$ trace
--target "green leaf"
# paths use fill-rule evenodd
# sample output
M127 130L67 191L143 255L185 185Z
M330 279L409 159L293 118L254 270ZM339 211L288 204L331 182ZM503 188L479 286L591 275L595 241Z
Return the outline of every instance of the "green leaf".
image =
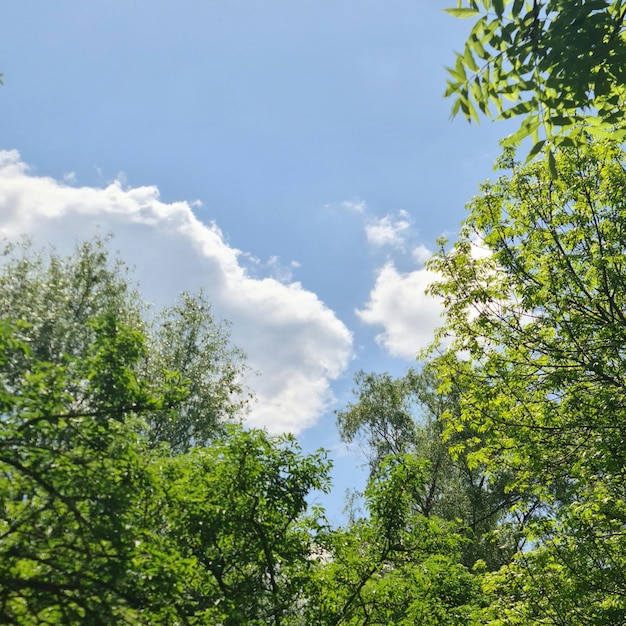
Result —
M476 38L471 40L471 47L473 51L477 57L483 60L490 60L490 54L486 50L480 40ZM489 65L486 66L489 67Z
M524 101L510 108L503 111L500 117L504 119L507 119L530 112L533 108L533 102L529 101Z
M478 66L475 62L469 42L465 49L463 57L465 64L471 71L476 72L479 70Z
M531 160L541 151L546 143L546 140L541 140L537 142L536 142L529 151L528 156L527 154L526 160L527 162Z
M553 151L549 149L547 156L548 162L548 166L550 174L553 179L558 179L558 172L556 162Z
M580 143L570 136L566 135L557 135L553 137L552 142L555 146L557 146L561 148L566 147L576 147Z
M467 18L472 17L478 14L480 12L476 9L472 8L448 8L443 11L455 17L460 18Z
M461 103L460 98L458 98L454 101L451 112L451 117L453 118L458 114L460 107Z
M486 113L486 104L487 100L482 92L480 79L477 77L471 82L471 90L472 96L483 114Z
M457 54L455 66L456 75L462 77L462 81L467 79L464 62L463 56Z

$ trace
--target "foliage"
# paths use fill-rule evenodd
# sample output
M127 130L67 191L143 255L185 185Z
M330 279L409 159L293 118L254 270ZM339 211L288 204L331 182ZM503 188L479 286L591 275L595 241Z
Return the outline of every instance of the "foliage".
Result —
M624 250L626 215L622 189L626 188L626 157L613 143L598 143L579 149L565 148L556 154L560 176L556 181L543 161L522 168L506 156L502 165L514 174L484 185L480 196L474 199L459 238L449 253L442 249L429 267L443 278L432 290L445 299L447 322L441 334L452 336L452 346L437 364L445 384L458 390L461 400L460 416L448 415L448 434L469 428L482 435L463 444L471 462L510 470L512 487L535 498L518 504L520 516L534 508L532 519L525 515L528 549L493 579L509 612L500 611L499 623L618 623L626 619L624 604L624 505L626 376L625 257Z
M223 326L214 323L204 299L184 295L179 303L151 321L140 298L128 288L123 265L111 262L103 241L84 244L68 260L52 254L47 264L27 246L22 256L8 249L0 276L0 622L10 624L205 624L286 624L296 616L311 564L314 537L323 522L321 510L306 511L309 491L327 489L329 465L323 454L303 455L291 437L276 437L222 423L237 412L241 354L229 348Z
M146 480L145 465L137 438L122 418L138 404L156 407L161 399L136 379L131 370L144 349L143 336L129 328L103 322L95 324L94 343L79 364L66 357L65 367L27 358L25 370L6 369L19 357L33 356L22 335L27 328L4 321L0 345L0 375L3 383L0 449L0 613L3 623L84 623L103 624L130 619L139 603L136 576L141 574L132 566L135 551L134 536L137 521L136 494L143 491ZM74 388L87 389L92 400L87 412L70 391Z
M157 413L143 406L142 417L150 445L166 442L176 451L183 452L191 446L205 444L220 431L221 424L241 418L247 398L241 382L245 367L242 353L229 345L228 328L214 320L209 306L202 295L183 294L177 304L152 315L137 291L130 287L128 268L108 252L106 240L96 239L79 246L71 256L64 257L52 251L47 260L28 243L6 245L0 272L0 317L28 321L27 327L23 332L30 348L28 358L24 355L6 372L18 372L27 367L28 359L70 368L80 368L98 333L95 324L115 322L145 336L145 346L141 355L133 363L135 374L154 387L172 386L171 376L178 376L178 385L188 386L184 404L181 397L176 398L176 411L168 411L166 402ZM69 381L81 381L81 374L68 369L66 378L76 402L87 412L94 399Z
M413 449L417 435L416 414L419 410L420 392L423 388L422 379L412 369L405 377L394 379L388 374L367 373L362 371L357 372L355 376L356 389L352 392L358 399L344 410L337 411L337 424L342 441L350 444L357 441L368 459L371 475L377 471L385 458L390 455L404 454Z
M306 497L311 489L326 490L329 466L321 454L303 456L291 438L272 438L260 431L245 431L232 426L224 437L206 448L195 448L187 454L174 454L166 447L151 451L146 437L137 432L138 410L155 409L181 391L161 387L153 390L136 373L136 361L144 355L146 336L121 324L97 323L93 346L75 362L66 356L67 367L34 360L25 339L29 329L22 324L0 323L0 409L2 413L0 436L0 622L10 624L61 624L164 623L283 624L295 613L311 561L313 534L319 527L321 511L306 517ZM76 389L91 400L86 412L70 390ZM11 368L22 357L28 368L18 373Z
M418 371L411 368L404 377L394 378L387 373L377 374L360 372L355 376L357 401L336 414L341 438L348 443L359 441L369 461L371 479L376 476L385 460L392 455L407 455L425 464L423 489L414 491L414 506L425 517L435 516L459 524L459 529L468 540L462 547L461 562L471 568L480 559L492 570L506 561L515 549L515 537L505 537L501 528L497 537L494 532L506 515L510 507L520 496L514 491L505 491L507 477L504 472L485 471L484 464L471 464L464 453L452 454L450 448L461 444L470 437L470 430L460 432L446 442L443 437L444 415L459 413L459 398L456 389L449 393L440 393L434 371L428 368Z
M176 304L161 311L150 329L150 343L147 376L154 377L157 373L175 371L186 384L187 390L184 404L178 404L173 411L150 414L147 420L148 429L147 436L152 443L167 442L174 451L181 452L189 450L191 446L206 445L220 432L224 423L242 420L249 397L242 384L242 375L245 371L245 357L241 351L230 346L227 326L216 322L211 313L211 307L202 294L194 295L183 293ZM168 380L161 380L160 384L166 384Z
M327 491L329 464L321 453L303 456L291 436L270 437L261 431L247 431L231 428L223 440L205 449L196 449L185 455L164 459L159 469L161 483L165 490L162 506L163 527L168 528L181 554L196 564L196 579L187 583L181 596L185 598L185 611L190 615L209 615L226 625L287 625L296 616L312 563L313 538L322 521L320 510L314 511L307 518L307 496L312 489Z
M552 147L580 146L587 141L586 132L597 138L610 137L621 143L626 137L623 115L626 78L626 41L625 30L626 4L623 0L459 0L457 7L448 10L453 16L476 19L462 51L457 53L455 65L449 69L450 77L445 95L454 97L453 116L460 112L469 120L479 120L479 112L491 118L502 119L519 117L523 120L518 130L506 141L513 147L526 137L532 137L531 157L539 152L547 142ZM554 174L554 155L550 150L548 157Z
M427 477L426 464L409 455L387 458L370 481L365 494L368 516L357 520L348 527L320 536L320 560L313 583L312 601L304 607L306 622L331 626L344 625L431 624L478 624L482 595L478 579L459 563L459 546L462 540L446 522L437 518L424 516L415 505L416 496L423 491Z

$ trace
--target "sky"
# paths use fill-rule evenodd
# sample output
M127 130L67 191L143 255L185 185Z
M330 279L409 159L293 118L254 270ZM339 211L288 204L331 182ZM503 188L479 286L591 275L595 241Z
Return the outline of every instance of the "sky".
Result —
M95 235L113 234L111 246L132 268L145 298L157 306L171 304L182 291L205 291L217 319L229 321L232 341L248 355L248 383L256 395L247 424L296 435L305 453L325 447L334 461L332 496L319 498L332 522L341 523L345 489L364 486L363 456L339 441L334 412L350 403L353 376L359 370L404 374L440 323L441 305L423 292L433 277L423 266L442 235L454 239L479 183L491 176L506 125L450 120L451 101L444 99L446 65L451 65L470 25L442 12L453 0L169 0L109 0L105 2L22 0L5 4L0 29L0 201L0 238L13 240L27 234L39 246L53 245L63 253Z

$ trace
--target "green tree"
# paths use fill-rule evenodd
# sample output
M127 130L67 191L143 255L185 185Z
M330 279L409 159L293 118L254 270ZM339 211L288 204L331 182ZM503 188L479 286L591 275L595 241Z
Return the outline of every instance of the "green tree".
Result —
M426 470L423 490L414 490L415 500L413 504L425 517L436 516L457 524L467 540L462 547L462 563L471 567L480 559L492 570L507 560L516 547L514 537L503 537L504 530L498 524L506 518L509 508L520 498L516 491L506 491L507 477L504 472L487 471L484 465L471 463L462 450L463 442L472 436L467 428L444 441L443 431L447 414L459 415L459 397L456 388L445 394L438 390L439 384L433 371L427 367L420 370L410 369L404 377L394 378L387 373L377 374L360 372L355 376L357 401L337 413L337 423L342 440L348 443L358 442L369 461L371 478L376 475L385 459L394 455L409 455L425 463ZM461 446L460 454L451 454L450 447Z
M626 156L613 143L600 143L577 149L565 148L556 154L560 176L555 181L543 161L521 168L508 155L501 165L514 173L486 185L470 205L470 213L454 246L433 259L429 267L442 277L432 290L444 298L448 320L441 334L453 337L451 347L438 363L444 382L459 391L461 407L458 417L450 415L448 433L469 427L482 437L464 442L467 457L490 468L507 468L511 477L510 488L534 495L535 502L519 503L519 512L532 505L536 511L524 532L529 542L526 550L492 579L500 595L497 623L610 624L626 622L626 545L623 538L626 517L624 484L626 383L625 252L626 213L622 196L626 183Z
M136 538L140 533L137 503L149 483L143 448L132 425L138 407L157 409L162 401L170 402L178 393L175 389L152 390L149 384L135 376L134 367L146 348L143 335L110 317L92 319L93 343L77 362L66 355L61 364L35 360L27 341L29 329L23 322L1 320L0 329L0 378L2 382L0 436L0 617L6 624L77 623L108 624L132 620L142 606L141 569L134 566L137 550ZM91 402L87 409L80 403L87 391ZM24 363L24 369L16 370L15 363ZM71 391L81 389L79 399Z
M3 267L0 320L0 622L10 624L283 624L296 623L313 562L315 537L324 522L321 509L308 511L307 498L311 490L327 490L329 465L323 454L303 455L291 437L274 437L230 423L200 435L196 425L204 420L213 425L222 415L209 413L221 402L228 404L237 367L201 372L200 363L219 363L230 353L220 327L214 326L204 301L186 296L152 325L144 321L144 306L110 262L103 242L83 245L71 259L53 256L47 266L38 256L10 258ZM170 432L154 434L158 422L176 426ZM198 445L203 437L211 440L207 446Z
M307 515L307 496L311 489L327 490L329 466L322 454L302 456L292 438L270 437L261 431L245 431L232 425L222 439L184 454L174 454L167 446L155 451L136 429L137 412L148 406L157 411L159 403L187 393L187 388L151 390L146 379L136 378L134 364L145 349L145 337L121 325L101 325L94 344L82 362L81 388L90 387L92 402L88 413L74 410L75 400L68 392L67 371L74 377L78 369L31 361L20 382L12 389L3 384L0 394L1 425L0 432L0 620L8 624L218 623L229 624L287 624L297 612L311 565L314 537L321 524L321 510ZM4 383L6 368L16 354L31 355L16 325L0 324L0 376Z
M108 240L96 238L79 246L71 256L64 257L52 251L47 258L28 243L20 245L10 244L5 247L0 272L0 317L28 321L24 334L30 348L28 358L66 367L79 367L93 343L95 335L94 320L105 314L114 314L117 321L144 335L147 346L140 359L133 365L142 378L151 380L156 388L170 383L162 378L174 371L189 387L184 403L179 400L175 411L167 412L163 406L159 412L142 411L143 426L151 446L165 441L176 451L186 451L190 446L205 444L220 431L224 422L239 421L245 413L247 393L242 384L242 375L245 370L244 355L230 344L227 326L216 322L203 295L182 294L178 303L154 314L131 285L129 267L108 252ZM68 371L67 380L76 403L87 410L92 400L70 381L81 377ZM18 374L26 365L16 363L10 370Z
M587 132L596 138L611 137L620 142L626 138L626 127L623 114L626 82L626 44L625 29L626 3L621 0L459 0L457 7L447 11L458 17L476 18L462 52L456 54L456 63L449 70L450 75L446 95L454 97L453 116L460 111L469 120L479 120L479 113L498 119L521 117L520 129L506 140L515 147L524 137L531 136L533 141L530 157L540 151L546 142L553 147L579 145L587 142ZM550 166L554 173L554 155L549 151Z
M386 457L372 477L365 492L366 515L344 528L320 534L315 576L311 580L310 600L303 605L304 623L328 626L349 625L403 625L416 624L434 625L478 624L482 600L479 578L459 563L462 540L452 525L437 517L423 515L416 503L424 490L428 479L427 463L410 455Z
M195 564L195 577L185 582L181 595L185 612L189 617L198 616L227 625L288 625L297 620L313 565L311 557L315 549L315 537L324 520L320 508L308 513L307 497L311 490L327 491L329 484L328 474L330 466L323 453L303 456L292 436L271 437L262 431L246 431L233 427L222 440L206 448L197 448L185 455L164 459L161 465L159 482L163 485L164 495L161 505L161 527L174 541L181 555Z
M167 442L174 451L181 452L187 451L193 446L206 445L223 430L224 424L241 421L246 411L247 403L251 396L245 389L242 382L243 374L246 370L244 353L231 346L227 324L214 321L210 305L202 293L195 295L182 293L177 303L159 313L150 328L149 357L147 363L147 375L152 378L160 373L174 371L187 383L187 394L184 402L168 413L164 412L150 414L147 419L147 437L152 444Z

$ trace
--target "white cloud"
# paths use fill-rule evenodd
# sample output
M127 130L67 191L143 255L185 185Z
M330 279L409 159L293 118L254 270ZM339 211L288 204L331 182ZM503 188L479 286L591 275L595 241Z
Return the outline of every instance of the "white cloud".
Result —
M376 337L377 342L393 356L408 359L414 359L418 351L432 343L435 329L442 324L441 315L443 309L439 299L425 294L425 290L436 278L432 272L422 269L406 273L400 273L392 262L388 262L379 272L374 286L370 293L369 299L363 310L358 310L357 314L364 323L382 327L384 331Z
M391 215L387 215L381 218L372 219L365 227L366 236L369 244L376 247L390 246L396 248L400 248L403 246L407 232L411 226L411 221L407 211L399 211L397 219Z
M118 180L103 188L69 186L51 178L32 175L16 151L0 152L0 235L12 239L27 233L38 245L52 243L62 252L69 251L77 242L91 237L97 232L115 234L112 245L128 263L136 267L136 275L145 297L160 304L170 303L182 291L203 288L212 305L216 317L232 321L232 341L247 353L249 365L261 375L251 376L249 382L257 395L257 402L252 406L249 423L276 432L289 430L296 433L313 424L332 400L330 382L344 372L352 355L352 337L348 329L319 298L296 282L285 283L272 277L254 278L244 268L247 255L229 245L217 225L200 223L188 202L163 203L159 198L159 190L153 186L125 188Z
M366 207L366 203L362 201L343 201L340 205L342 208L350 212L359 213L364 213Z
M278 256L272 255L268 260L265 265L271 277L282 283L290 283L293 279L293 269L294 269L300 266L297 262L292 262L288 265L283 264Z
M430 259L432 255L432 251L426 247L422 245L417 245L412 251L412 257L418 264L422 265L426 263Z

